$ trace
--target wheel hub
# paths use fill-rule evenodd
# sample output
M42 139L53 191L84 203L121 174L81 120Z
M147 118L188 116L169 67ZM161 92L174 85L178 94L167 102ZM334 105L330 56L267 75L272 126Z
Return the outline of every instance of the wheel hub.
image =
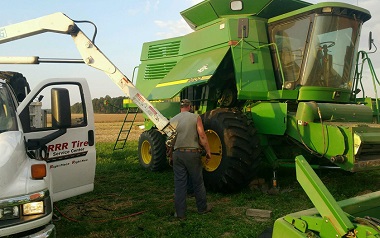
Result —
M151 147L150 143L146 140L142 143L141 150L141 156L143 161L146 165L150 164L152 160Z
M211 158L206 164L206 157L202 155L202 161L204 169L209 172L215 171L220 165L222 158L223 153L222 152L222 143L218 135L215 131L211 130L206 130L205 132L208 140L211 152Z

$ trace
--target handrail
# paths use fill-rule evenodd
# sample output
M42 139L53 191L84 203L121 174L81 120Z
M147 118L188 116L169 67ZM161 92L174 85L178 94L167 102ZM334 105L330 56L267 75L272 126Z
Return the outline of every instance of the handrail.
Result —
M268 44L262 45L256 48L258 49L269 46L274 46L275 50L276 50L276 54L279 65L282 81L282 90L284 89L285 83L285 79L282 67L281 59L280 58L278 48L276 43L270 43Z
M243 46L243 42L245 42L249 44L254 50L258 50L258 49L270 46L274 46L276 52L276 56L278 61L280 72L282 80L282 90L284 90L285 83L285 79L282 66L281 60L279 54L278 48L276 43L272 43L261 45L257 47L250 44L243 39L245 38L241 38L237 44L235 46L239 45L240 43L241 42L242 42L241 47L241 56L243 53L242 54ZM240 77L240 84L241 86L241 81L242 79ZM242 63L241 61L241 65L242 67ZM241 59L242 61L242 56ZM241 71L242 73L242 68Z
M362 82L363 72L365 62L367 62L372 76L372 82L374 90L376 103L376 112L377 120L378 124L380 121L380 117L379 108L380 110L379 103L379 99L377 89L377 85L380 86L380 82L378 79L371 60L368 56L368 53L364 51L359 51L357 57L357 61L355 72L354 83L356 83L354 88L356 89L358 88L358 84L360 81L360 85L363 92L363 98L365 98L365 94L364 87ZM359 66L358 61L359 63L359 57L361 57L361 62L360 72L359 70Z

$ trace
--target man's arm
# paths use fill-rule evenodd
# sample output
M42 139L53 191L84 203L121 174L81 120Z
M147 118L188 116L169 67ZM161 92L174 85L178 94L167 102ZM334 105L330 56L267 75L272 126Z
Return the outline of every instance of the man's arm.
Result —
M211 158L211 153L207 137L205 133L202 121L200 117L198 115L197 122L197 130L199 137L200 143L204 148L206 151L206 158L209 159Z

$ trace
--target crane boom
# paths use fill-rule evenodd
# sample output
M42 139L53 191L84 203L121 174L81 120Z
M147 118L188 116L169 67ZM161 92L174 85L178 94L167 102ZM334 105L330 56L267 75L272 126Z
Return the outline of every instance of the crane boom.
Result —
M175 136L175 130L170 124L168 119L161 114L139 91L131 82L99 49L80 29L75 23L74 21L62 13L58 12L53 14L30 20L3 27L0 27L0 44L20 39L47 32L50 32L71 35L77 48L80 53L84 63L92 67L102 71L107 74L110 79L143 111L156 126L159 130L164 132L169 138ZM20 63L37 64L40 62L38 57L0 57L0 64Z

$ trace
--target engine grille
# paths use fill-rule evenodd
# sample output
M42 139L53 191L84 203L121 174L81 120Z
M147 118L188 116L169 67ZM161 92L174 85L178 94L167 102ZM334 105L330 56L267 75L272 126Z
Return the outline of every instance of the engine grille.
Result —
M154 59L166 57L170 57L177 56L179 53L180 45L181 41L170 41L172 42L167 42L159 44L150 45L149 47L148 54L148 59Z
M155 80L164 78L177 63L177 62L173 61L175 62L169 62L153 64L148 64L146 67L144 77L145 80Z

